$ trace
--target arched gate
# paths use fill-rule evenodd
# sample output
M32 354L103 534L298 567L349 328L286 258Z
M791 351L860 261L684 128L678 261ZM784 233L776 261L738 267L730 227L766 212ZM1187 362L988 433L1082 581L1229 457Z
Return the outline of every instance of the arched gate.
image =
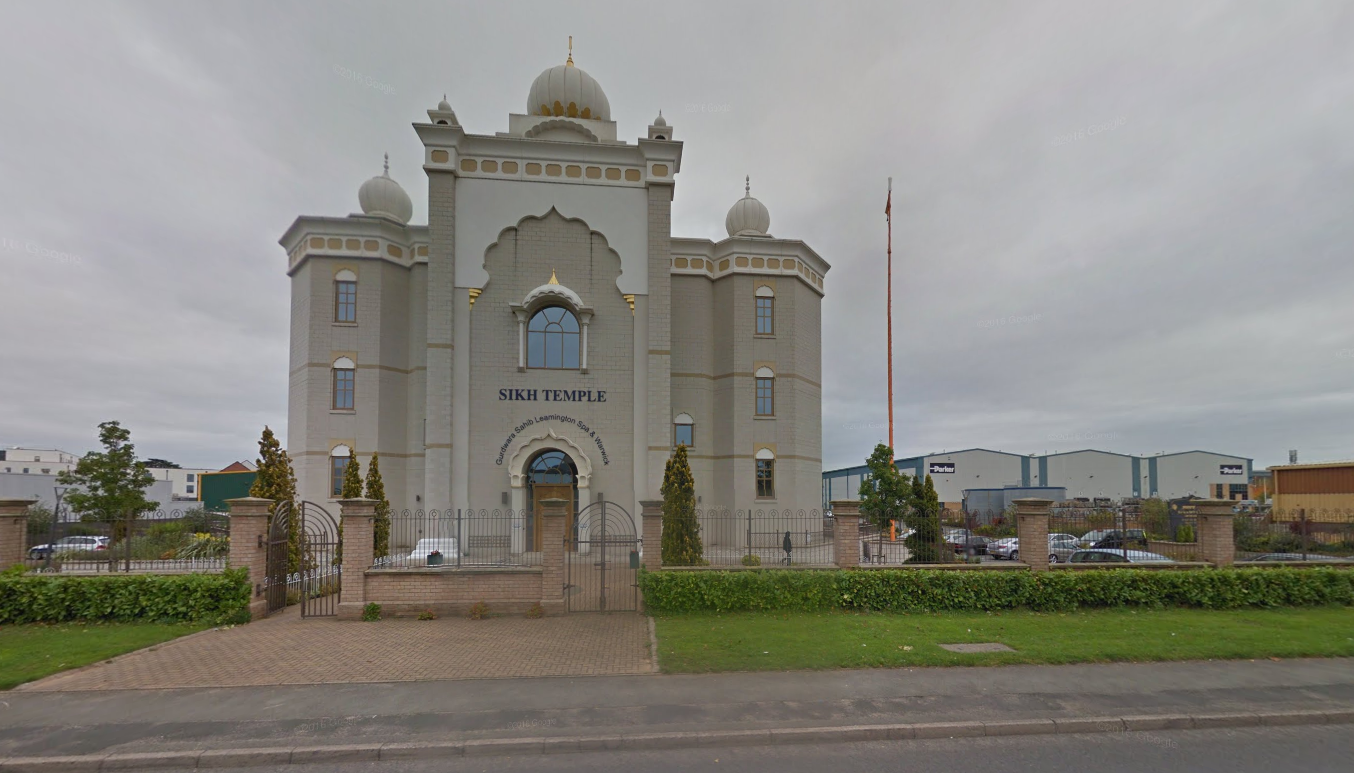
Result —
M566 570L565 601L567 611L637 611L639 598L638 581L641 541L634 519L624 508L613 502L599 501L580 510L574 520L573 527L565 536L565 564Z
M269 528L265 581L266 611L269 615L293 603L300 603L302 617L335 616L340 598L342 549L338 521L324 508L312 502L280 502L276 507Z

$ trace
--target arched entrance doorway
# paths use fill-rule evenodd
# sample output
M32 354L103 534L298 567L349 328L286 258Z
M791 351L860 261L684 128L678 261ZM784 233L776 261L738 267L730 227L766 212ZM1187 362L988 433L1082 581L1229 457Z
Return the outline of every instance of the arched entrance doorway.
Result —
M575 515L578 511L579 501L579 474L577 465L567 453L557 449L547 449L538 453L529 460L524 473L531 516L527 521L526 539L529 551L541 551L541 521L543 513L542 501L549 499L562 499L569 503L566 516L565 535L574 534Z

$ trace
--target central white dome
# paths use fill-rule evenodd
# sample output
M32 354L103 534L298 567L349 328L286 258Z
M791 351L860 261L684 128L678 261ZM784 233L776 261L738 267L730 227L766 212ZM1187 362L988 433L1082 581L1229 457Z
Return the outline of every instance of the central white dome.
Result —
M359 204L364 214L389 217L406 225L412 216L412 203L410 198L401 186L388 175L388 153L383 174L368 180L360 188L358 194Z
M599 83L585 72L573 65L571 56L566 64L552 67L542 72L532 84L527 103L527 113L531 115L568 117L606 121L611 120L609 102Z

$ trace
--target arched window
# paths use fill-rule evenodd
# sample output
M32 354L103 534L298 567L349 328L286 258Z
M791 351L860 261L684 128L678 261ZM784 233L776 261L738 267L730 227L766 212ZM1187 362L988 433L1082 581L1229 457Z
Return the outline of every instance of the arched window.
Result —
M756 495L757 499L775 499L775 454L770 448L760 448L755 455Z
M694 446L694 420L689 414L681 413L674 418L674 439L673 443L674 447L679 446L685 446L690 447Z
M353 271L344 269L335 274L334 305L334 322L356 323L356 313L357 277Z
M332 368L332 410L355 410L355 364L350 358L342 357L334 361Z
M768 367L759 367L755 373L755 382L756 416L774 416L774 372Z
M345 470L351 458L351 449L345 445L337 445L330 452L331 497L341 497Z
M772 335L774 331L774 292L772 288L762 284L755 290L755 316L756 322L755 333L759 335Z
M527 331L527 368L578 369L580 348L579 324L573 313L564 307L552 306L540 310L531 317Z

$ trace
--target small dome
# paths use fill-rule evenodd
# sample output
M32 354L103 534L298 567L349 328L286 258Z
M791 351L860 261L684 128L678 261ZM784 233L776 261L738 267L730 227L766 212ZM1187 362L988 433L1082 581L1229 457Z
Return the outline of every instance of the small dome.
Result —
M666 120L663 116L660 109L658 116L654 121L652 125L660 127L665 127L669 125Z
M583 308L583 303L580 297L572 290L560 284L554 270L548 282L528 292L523 301L523 307L531 307L541 298L552 298L562 300L575 309Z
M730 236L768 235L770 222L769 210L757 199L750 195L750 177L745 180L745 196L733 205L726 216L726 230Z
M609 102L602 89L595 79L573 64L570 40L570 54L566 63L544 70L532 84L527 103L528 115L559 116L606 121L611 120Z
M407 224L412 216L412 200L399 184L388 176L388 153L385 159L385 168L382 175L369 179L360 188L358 193L359 203L364 214L390 217L403 224Z
M450 104L447 100L445 93L442 99L438 104L437 111L448 112L452 111L452 108Z

